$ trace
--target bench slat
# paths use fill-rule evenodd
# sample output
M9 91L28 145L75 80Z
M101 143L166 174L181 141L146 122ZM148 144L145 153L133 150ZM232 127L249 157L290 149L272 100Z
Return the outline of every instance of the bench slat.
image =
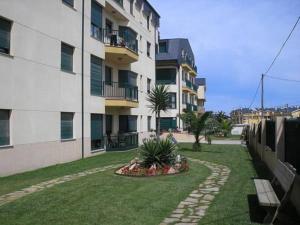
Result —
M277 197L275 192L272 187L269 181L268 180L258 179L254 179L254 181L257 193L258 198L260 205L268 207L274 207L279 205L280 203L280 202Z

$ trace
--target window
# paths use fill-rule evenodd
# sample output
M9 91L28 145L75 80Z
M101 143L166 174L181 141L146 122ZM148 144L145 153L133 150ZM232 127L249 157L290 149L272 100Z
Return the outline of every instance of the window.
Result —
M156 80L157 84L176 84L176 69L167 68L165 69L157 69L156 72Z
M0 53L10 54L10 41L11 25L12 23L6 19L0 18Z
M167 106L171 109L176 109L176 93L169 93L169 106Z
M119 118L119 132L122 133L137 132L137 116L126 116L120 115Z
M91 95L98 96L102 96L102 59L98 57L91 55L90 66L90 70L91 79L90 77L91 87Z
M62 112L61 115L61 139L64 140L73 139L73 123L74 113L70 113Z
M150 15L148 15L147 18L147 29L150 30Z
M61 68L63 71L72 72L73 72L73 61L74 47L71 46L64 43L61 43Z
M147 43L147 56L150 57L151 53L151 45L148 41Z
M147 125L149 133L151 130L151 123L152 117L150 116L148 116L147 121Z
M159 52L162 53L167 53L168 51L167 46L167 42L160 42L159 45Z
M72 7L74 7L74 0L62 0L62 2Z
M151 91L151 79L147 78L147 93L149 94Z
M130 14L133 15L134 14L133 10L134 0L130 0Z
M92 0L91 13L91 36L97 39L98 40L102 40L102 8L96 1Z
M103 131L103 115L99 114L91 114L91 150L93 151L97 150L102 149L104 148Z
M108 85L112 85L112 68L107 66L105 68L105 84Z
M113 122L113 116L111 115L107 115L105 116L106 118L106 135L110 135L112 134Z
M10 110L0 110L0 146L6 146L10 144Z
M184 92L182 95L182 104L186 104L187 102L187 96Z
M130 86L128 87L136 87L137 85L137 74L131 71L125 70L119 70L118 78L119 82L119 85L122 87L126 86L126 87Z

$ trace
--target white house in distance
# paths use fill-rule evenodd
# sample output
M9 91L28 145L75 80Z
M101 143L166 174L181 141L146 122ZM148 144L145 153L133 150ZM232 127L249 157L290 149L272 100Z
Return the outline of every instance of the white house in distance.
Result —
M179 117L183 112L190 111L197 113L199 112L204 113L205 91L205 80L202 79L200 85L201 87L199 91L199 84L196 83L197 69L193 52L188 39L178 38L173 39L163 39L159 40L158 52L156 55L156 83L166 85L168 88L170 96L170 105L168 111L161 114L161 130L176 129L183 129L184 125L182 121Z
M159 15L147 0L25 0L0 0L0 176L8 175L66 162L99 154L104 151L124 150L137 147L142 139L149 136L151 128L155 128L155 116L148 108L146 97L151 87L155 82L155 47L158 42Z

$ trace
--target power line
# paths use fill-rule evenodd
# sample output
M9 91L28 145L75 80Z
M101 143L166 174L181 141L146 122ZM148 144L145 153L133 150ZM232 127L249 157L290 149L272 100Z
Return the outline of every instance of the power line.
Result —
M261 78L257 88L252 100L250 106L248 108L250 109L254 103L256 99L258 92L262 82Z
M292 29L287 38L281 47L279 51L272 62L271 65L270 65L265 73L265 75L269 72L272 67L277 59L281 53L287 42L291 36L297 25L300 19L300 18L299 16L295 24Z
M292 82L300 83L300 80L287 79L285 78L277 77L266 75L265 76L271 79L279 80L283 81Z

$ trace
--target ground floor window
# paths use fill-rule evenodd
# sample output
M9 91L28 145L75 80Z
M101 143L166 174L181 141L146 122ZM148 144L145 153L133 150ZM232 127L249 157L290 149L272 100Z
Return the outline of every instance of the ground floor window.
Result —
M72 139L74 138L73 131L73 123L74 113L70 112L62 112L61 115L61 139L64 140Z
M170 129L176 129L177 127L177 122L176 117L169 117L165 118L161 118L160 121L160 126L161 130L165 130L166 131Z
M103 149L104 145L103 136L103 115L99 114L91 114L91 150L93 151L101 149Z
M10 117L10 110L4 110L0 109L0 146L5 146L10 144L10 121L9 123Z
M124 133L137 132L137 116L130 116L120 115L119 118L119 131L120 133Z

